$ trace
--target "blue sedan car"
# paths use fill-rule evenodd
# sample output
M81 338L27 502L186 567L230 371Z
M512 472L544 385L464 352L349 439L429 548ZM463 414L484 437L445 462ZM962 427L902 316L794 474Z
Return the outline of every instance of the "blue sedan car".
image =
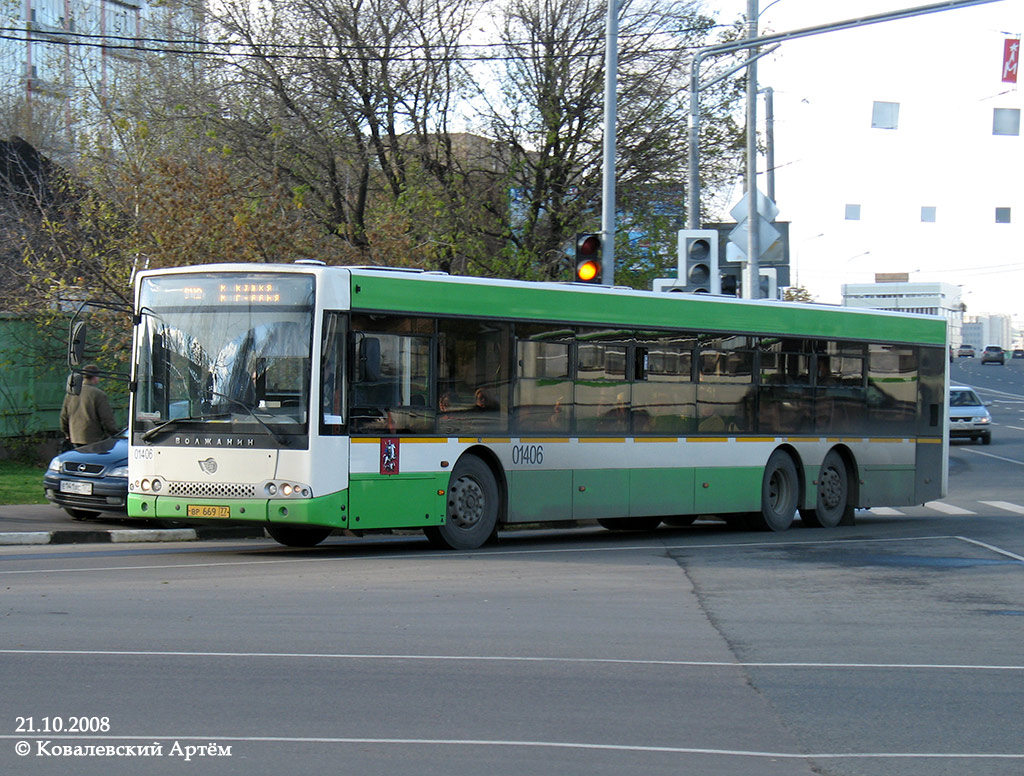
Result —
M62 453L52 459L44 476L45 497L55 506L64 509L72 518L80 520L94 518L105 512L126 515L126 506L128 475L128 439L125 431L119 435Z

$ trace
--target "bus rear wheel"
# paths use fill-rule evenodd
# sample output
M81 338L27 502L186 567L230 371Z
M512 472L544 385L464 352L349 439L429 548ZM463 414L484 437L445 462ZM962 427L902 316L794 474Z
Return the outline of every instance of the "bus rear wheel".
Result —
M798 507L799 487L799 479L793 459L785 451L777 450L770 456L765 468L762 485L762 507L760 513L754 513L754 527L762 530L781 531L788 529L793 521Z
M838 526L847 515L852 515L852 505L850 501L850 478L844 459L833 449L826 456L821 466L818 478L816 506L813 510L801 510L802 521L808 526L830 528Z
M424 533L431 544L438 547L460 550L479 548L496 532L499 509L500 492L493 472L485 462L476 456L470 455L459 460L452 473L449 483L446 519L444 525L424 527Z
M283 545L291 547L313 547L320 543L330 535L333 529L322 527L311 527L271 524L266 526L266 531L274 540Z

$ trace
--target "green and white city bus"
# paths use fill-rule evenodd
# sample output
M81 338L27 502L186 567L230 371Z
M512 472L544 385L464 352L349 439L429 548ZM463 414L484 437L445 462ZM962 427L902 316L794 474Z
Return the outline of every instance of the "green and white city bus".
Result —
M855 507L917 505L945 495L947 474L946 322L935 317L566 284L517 282L378 268L333 267L303 261L292 265L226 264L141 272L137 277L130 440L129 515L140 518L261 524L279 543L312 546L335 530L422 529L433 543L457 549L478 548L503 525L592 519L609 528L646 530L712 516L741 525L783 531L799 515L805 524L828 527L851 520Z

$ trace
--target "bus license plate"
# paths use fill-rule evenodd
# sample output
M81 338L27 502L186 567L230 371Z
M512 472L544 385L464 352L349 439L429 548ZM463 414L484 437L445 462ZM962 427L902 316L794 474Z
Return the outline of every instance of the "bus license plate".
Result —
M205 518L230 518L230 508L226 506L198 505L186 505L186 517Z

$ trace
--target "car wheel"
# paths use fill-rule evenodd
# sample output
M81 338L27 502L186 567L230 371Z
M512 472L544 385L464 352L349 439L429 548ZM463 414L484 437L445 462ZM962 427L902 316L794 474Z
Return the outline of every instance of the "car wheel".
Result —
M990 433L988 434L984 434L981 438L982 444L987 445L991 444L991 435Z

